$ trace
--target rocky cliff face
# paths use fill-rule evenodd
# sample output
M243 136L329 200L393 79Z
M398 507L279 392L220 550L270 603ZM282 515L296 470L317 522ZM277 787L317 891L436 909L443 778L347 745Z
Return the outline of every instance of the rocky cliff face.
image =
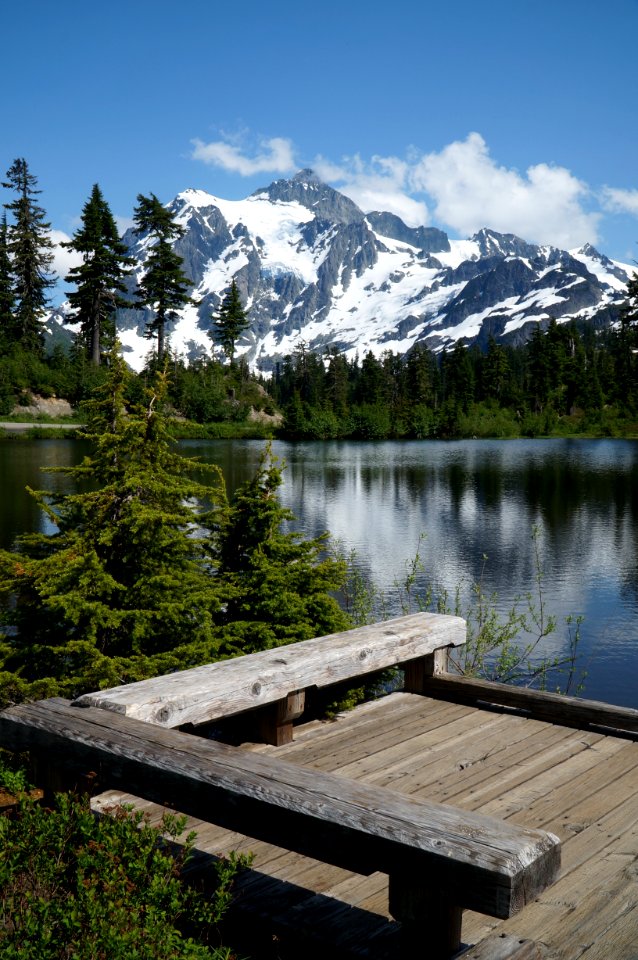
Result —
M418 342L439 350L450 348L459 340L485 342L490 335L499 340L522 342L538 324L580 318L603 324L612 322L625 296L630 266L613 262L589 245L572 252L531 244L515 236L484 229L467 241L450 240L443 231L428 227L410 227L395 215L384 211L365 214L352 201L317 178L311 170L303 170L293 178L278 180L241 201L227 201L197 190L184 190L169 205L187 232L175 245L193 282L193 296L198 305L185 308L170 333L171 349L192 358L211 352L208 331L224 291L235 278L252 324L238 345L238 355L244 354L253 367L268 371L302 342L310 349L320 351L333 346L352 355L387 350L405 352ZM117 324L129 362L139 368L151 345L143 338L145 315L140 311L122 310ZM146 240L129 232L125 238L142 271L146 254Z

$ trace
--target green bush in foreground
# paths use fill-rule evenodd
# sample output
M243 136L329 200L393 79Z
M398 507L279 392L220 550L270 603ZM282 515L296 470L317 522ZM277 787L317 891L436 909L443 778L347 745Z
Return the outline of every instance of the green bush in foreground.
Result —
M189 857L194 836L189 835L177 860L165 847L163 838L174 842L184 830L184 819L167 814L158 828L150 826L139 812L117 807L111 816L95 817L87 802L60 793L52 810L22 799L15 817L0 817L0 955L6 960L174 960L229 960L232 951L209 943L218 936L216 928L231 898L230 888L238 868L247 862L243 857L217 863L217 889L210 900L181 881L180 870Z

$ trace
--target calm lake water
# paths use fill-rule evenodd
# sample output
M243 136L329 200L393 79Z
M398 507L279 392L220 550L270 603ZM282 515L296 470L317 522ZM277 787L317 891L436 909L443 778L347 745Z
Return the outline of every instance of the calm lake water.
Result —
M582 615L581 665L587 670L585 696L638 708L638 442L617 440L498 441L345 443L274 443L273 450L287 465L281 499L298 517L297 528L311 536L329 530L347 552L355 549L361 573L387 597L388 616L401 612L397 589L424 533L421 554L426 567L417 585L421 591L430 583L453 594L458 584L466 597L471 583L480 577L486 590L498 592L498 608L504 611L519 597L535 589L534 532L543 572L543 597L547 611L559 617ZM34 441L0 441L0 542L6 547L24 530L46 529L45 522L24 490L25 485L49 488L69 482L59 475L41 477L39 467L68 465L81 459L82 445L79 441L42 440ZM185 454L220 464L230 491L252 473L265 446L259 441L191 441L180 444ZM545 644L545 655L567 650L566 631L562 628Z

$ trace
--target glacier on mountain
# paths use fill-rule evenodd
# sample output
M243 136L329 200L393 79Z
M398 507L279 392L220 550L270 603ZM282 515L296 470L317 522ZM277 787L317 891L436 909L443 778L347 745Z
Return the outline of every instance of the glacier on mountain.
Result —
M307 349L322 352L333 348L351 357L391 350L402 354L419 342L437 351L450 348L458 341L486 343L489 337L520 344L540 322L588 320L600 327L615 322L633 268L605 257L588 244L574 252L529 243L513 235L484 229L468 240L454 240L434 227L408 227L396 214L361 211L354 202L318 179L309 169L288 180L278 180L241 201L224 200L200 190L186 189L168 204L186 234L174 244L184 261L184 271L193 283L192 296L195 303L184 308L169 332L171 351L190 360L211 354L210 323L231 280L235 278L251 324L237 344L237 356L245 356L252 368L268 372L303 343ZM138 309L120 309L116 323L127 361L136 369L142 368L151 344L143 335L148 315ZM142 272L148 251L148 238L129 231L123 237ZM52 316L53 324L63 318L65 305Z

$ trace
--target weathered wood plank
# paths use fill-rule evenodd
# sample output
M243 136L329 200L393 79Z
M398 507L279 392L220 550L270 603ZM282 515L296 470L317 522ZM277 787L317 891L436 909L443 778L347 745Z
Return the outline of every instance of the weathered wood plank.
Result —
M462 960L539 960L541 955L538 946L533 941L506 934L499 934L488 937L462 954Z
M553 835L516 826L439 804L408 799L385 789L359 784L350 780L151 725L95 708L78 709L59 699L14 707L0 715L0 740L8 749L52 752L77 769L96 769L100 778L149 799L170 804L185 813L360 873L410 874L421 881L435 877L437 888L460 906L504 918L519 909L556 878L560 860L560 844Z
M572 731L538 724L541 729L535 729L536 721L517 718L508 718L504 727L493 727L484 732L484 736L478 742L475 736L469 737L467 743L463 742L454 753L443 754L437 753L427 768L427 780L431 783L439 801L456 803L452 796L474 794L483 781L497 787L494 777L495 770L501 771L503 777L512 776L520 759L527 763L535 750L548 749L555 740L565 740ZM424 784L420 765L409 767L404 763L391 779L376 778L375 782L410 795Z
M436 708L428 718L416 712L412 718L407 716L393 724L378 726L375 733L374 728L368 728L363 739L357 730L351 738L339 736L338 728L334 730L332 751L310 749L296 754L306 766L333 771L338 768L349 776L359 776L357 764L374 767L379 764L390 763L396 751L416 735L423 744L434 743L453 735L449 730L457 731L464 722L469 722L461 706L451 704L449 710Z
M463 645L465 641L465 621L453 616L425 613L418 613L328 636L305 641L114 688L85 695L77 700L81 705L98 706L161 726L174 727L189 723L200 724L260 707L283 699L291 693L311 686L324 687L429 655L439 648Z
M576 728L601 727L608 731L638 732L638 710L618 707L595 701L470 678L447 674L440 674L422 679L422 692L428 695L461 703L489 703L524 710L535 718Z
M442 780L440 793L437 785L437 796L431 798L444 802L449 802L473 809L511 788L531 779L545 770L587 749L601 735L590 733L583 734L589 741L575 740L572 731L563 727L542 725L541 729L532 730L531 735L519 741L514 738L511 744L505 743L502 751L494 751L481 766L472 767ZM401 780L392 787L406 793L412 793L408 782L405 789ZM524 723L537 724L529 720Z
M585 750L568 758L517 788L504 794L502 798L481 806L482 811L494 816L506 818L524 811L526 822L541 829L547 822L559 822L561 817L565 817L576 803L581 804L588 797L599 792L602 784L608 785L635 768L638 761L638 755L633 744L629 745L632 749L627 752L621 748L628 745L612 737L606 737L595 749ZM601 796L600 813L612 798Z
M346 712L329 721L322 721L307 731L308 723L297 728L294 743L286 746L286 757L300 757L305 765L311 765L337 749L342 750L352 759L380 749L389 741L400 742L418 724L420 729L428 729L430 724L443 726L448 718L462 715L468 708L457 705L395 692L377 700L358 705L356 710ZM251 744L249 748L272 753L272 747L262 745L256 746ZM331 744L329 752L324 749L327 742ZM390 710L392 719L388 722L388 710Z
M426 766L440 757L449 757L456 746L481 730L485 733L494 725L502 725L503 717L486 713L477 717L469 714L450 721L442 727L434 726L422 733L422 724L413 727L411 735L396 744L391 752L377 752L340 766L339 772L355 779L371 779L375 772L390 784L393 773L399 774L407 769L414 770L414 757L420 754L422 758L421 763Z

